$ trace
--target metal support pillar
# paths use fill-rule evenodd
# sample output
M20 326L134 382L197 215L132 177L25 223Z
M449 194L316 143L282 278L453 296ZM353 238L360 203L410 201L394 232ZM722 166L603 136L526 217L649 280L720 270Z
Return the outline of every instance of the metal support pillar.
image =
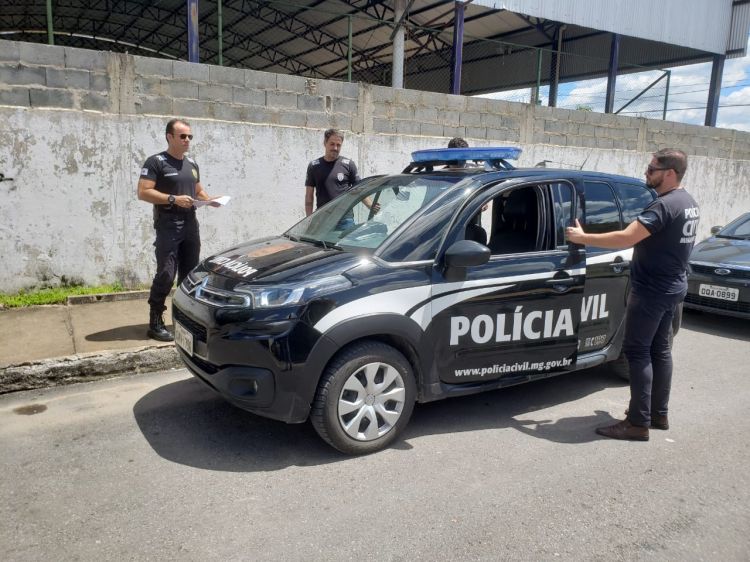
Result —
M613 113L614 109L614 102L617 76L618 72L618 66L620 42L620 34L612 34L608 74L607 88L605 102L605 113Z
M556 48L553 52L551 63L550 76L551 74L549 93L549 101L548 105L551 107L556 107L560 72L560 62L563 38L563 33L566 28L566 25L558 25L555 31Z
M188 43L188 58L189 62L199 62L199 29L198 0L186 0L187 6L187 21Z
M222 0L217 0L218 34L218 65L223 67L223 21L222 4Z
M462 48L463 44L464 24L464 11L465 7L463 1L458 0L455 2L454 21L454 29L452 51L451 82L451 86L450 93L460 96L461 90Z
M721 88L723 69L726 56L715 54L713 60L712 71L711 75L705 121L706 126L715 127L717 118Z
M348 38L347 61L347 81L350 82L352 81L352 65L353 41L352 16L348 16Z
M46 0L46 17L47 21L48 45L54 45L54 36L53 21L52 0Z
M404 63L405 41L404 27L401 25L404 16L406 0L396 0L394 10L394 23L396 27L393 33L393 52L392 75L392 88L403 88Z

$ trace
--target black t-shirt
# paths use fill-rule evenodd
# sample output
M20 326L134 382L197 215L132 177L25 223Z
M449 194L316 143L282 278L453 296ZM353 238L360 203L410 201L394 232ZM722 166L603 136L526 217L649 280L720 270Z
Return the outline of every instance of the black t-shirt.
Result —
M635 245L631 273L634 292L641 294L677 294L685 291L687 287L686 273L687 263L694 244L700 215L698 205L685 189L680 188L671 191L659 197L648 206L636 219L652 234Z
M340 156L334 162L328 162L322 157L310 162L307 169L305 185L315 187L317 208L321 207L351 188L355 184L360 181L356 165L352 160Z
M146 161L141 171L140 177L155 181L155 189L165 194L180 195L188 195L192 198L196 198L196 186L200 179L199 167L193 159L187 156L181 160L173 157L165 151L158 154L150 156ZM170 205L155 205L155 209L161 207L168 209L174 207Z

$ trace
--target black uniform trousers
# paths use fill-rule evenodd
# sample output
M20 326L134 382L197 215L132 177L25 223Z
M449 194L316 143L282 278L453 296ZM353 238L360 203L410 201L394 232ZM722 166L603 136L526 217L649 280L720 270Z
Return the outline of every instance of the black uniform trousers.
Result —
M177 275L178 286L191 270L198 265L200 253L200 238L198 221L194 210L187 212L157 210L154 221L154 226L156 233L156 239L154 244L157 264L148 302L152 310L163 311L166 299L173 285Z
M684 299L685 293L669 295L639 295L632 291L628 298L625 333L623 348L629 364L630 385L631 395L628 412L628 419L633 425L649 427L652 414L667 415L671 385L673 365L671 350L672 322L677 305Z

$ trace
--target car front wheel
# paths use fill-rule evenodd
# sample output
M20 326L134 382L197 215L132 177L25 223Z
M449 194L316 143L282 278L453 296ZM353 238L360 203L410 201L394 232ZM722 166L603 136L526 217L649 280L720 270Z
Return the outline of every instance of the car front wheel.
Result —
M408 422L414 407L416 388L410 364L401 353L394 348L383 343L371 341L356 344L346 349L328 366L321 379L312 408L311 420L315 429L322 438L339 451L349 454L368 454L385 448L396 439Z

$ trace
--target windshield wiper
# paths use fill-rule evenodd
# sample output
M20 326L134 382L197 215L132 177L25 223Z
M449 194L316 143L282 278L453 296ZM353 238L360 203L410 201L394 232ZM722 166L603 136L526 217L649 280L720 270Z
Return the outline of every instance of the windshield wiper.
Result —
M716 237L731 239L740 240L744 240L749 238L746 236L742 236L723 234L717 234Z
M302 236L303 237L299 237L299 240L305 242L313 244L317 246L321 246L325 249L329 249L330 247L324 240L320 239L316 239Z
M292 234L284 233L282 236L286 237L292 241L296 242L300 241L300 239Z

